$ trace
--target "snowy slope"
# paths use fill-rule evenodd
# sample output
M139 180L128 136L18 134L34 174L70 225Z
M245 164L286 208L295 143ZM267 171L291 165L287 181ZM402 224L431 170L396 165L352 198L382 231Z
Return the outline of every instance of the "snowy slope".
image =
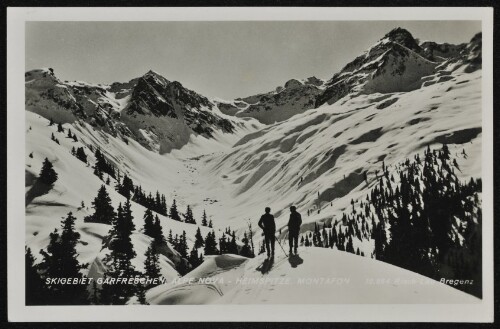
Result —
M428 144L458 141L449 147L457 152L464 148L470 156L466 159L459 159L463 177L479 177L481 169L478 159L481 148L480 70L473 73L452 73L451 80L439 82L439 77L432 84L411 92L403 93L360 95L295 116L284 122L269 126L253 133L243 130L239 136L248 133L231 149L225 135L209 140L201 136L191 138L191 142L179 150L163 156L149 151L133 140L125 142L91 126L85 122L75 122L71 128L85 145L99 146L109 160L147 191L165 193L167 200L177 199L180 211L184 211L187 203L194 207L195 217L199 219L204 208L216 227L246 228L248 219L255 225L265 206L271 206L279 227L285 226L288 218L287 209L293 203L303 215L304 222L303 231L311 230L313 223L336 219L352 200L364 196L370 187L363 183L362 172L367 170L369 178L373 179L375 170L380 170L383 161L390 166L421 150ZM88 205L95 195L100 183L89 168L69 154L73 141L60 137L61 147L48 138L55 127L46 127L47 120L27 112L28 125L36 125L36 129L27 133L27 154L34 150L34 159L27 159L28 170L32 176L38 174L44 156L66 160L54 163L57 172L68 170L68 182L57 192L58 187L48 195L40 198L42 203L50 196L69 207L51 207L30 205L27 209L29 225L46 226L45 242L50 231L58 225L60 217L77 208L82 200ZM57 219L51 226L44 222L33 223L29 219L30 213L41 220L52 217ZM355 246L368 253L373 246L364 240L364 246L355 241ZM474 133L464 139L458 138L462 131ZM193 229L186 225L189 239L194 235ZM142 208L135 217L139 222L144 212ZM170 220L173 229L182 224ZM73 175L74 171L86 176L80 177ZM113 198L122 198L117 193ZM312 215L305 216L309 209ZM28 236L34 233L28 229ZM62 172L61 181L66 177ZM208 149L211 154L203 154ZM164 232L171 228L167 225Z
M158 186L153 190L150 185L141 183L149 180L130 173L141 172L149 176L156 171L161 171L165 165L173 169L172 161L145 149L137 143L125 144L121 139L110 136L102 136L103 132L91 129L88 124L78 125L64 124L65 129L69 128L78 136L79 142L75 142L62 133L57 133L57 127L48 125L48 120L30 112L26 112L26 191L30 188L40 172L42 162L46 157L51 161L59 177L53 188L49 193L36 198L26 205L26 245L32 249L36 257L40 260L39 249L45 249L49 241L49 234L60 227L61 220L71 211L77 219L75 227L81 235L81 243L77 246L80 262L91 264L86 271L91 275L102 276L103 268L101 261L107 252L102 241L110 229L109 225L83 222L83 218L92 213L91 204L103 182L93 174L93 169L70 154L71 147L84 147L91 165L95 161L91 151L85 146L90 144L98 146L114 159L123 173L128 172L132 178L154 192ZM137 256L133 262L136 269L141 270L144 262L144 254L152 239L142 234L144 207L132 202L132 209L136 231L132 237ZM198 226L182 223L159 215L165 236L171 229L174 235L186 231L189 247L193 242L194 235ZM177 253L169 246L170 252L161 257L162 274L168 279L179 276L172 267L173 262L165 256ZM111 185L106 187L115 208L126 199L114 190L115 181L111 178ZM144 163L155 167L143 167L138 164L145 159L152 159ZM50 139L52 132L59 141L60 145ZM204 237L210 230L202 226L201 230ZM127 166L134 166L135 170L127 170ZM154 160L161 158L165 161L159 163ZM82 200L85 204L85 208L81 208Z
M338 103L307 112L243 138L228 153L203 160L201 176L207 178L203 186L206 192L227 201L223 204L217 204L219 211L228 224L250 218L255 221L259 218L265 206L270 205L277 219L278 227L285 225L288 219L288 207L292 204L296 205L306 223L333 219L340 215L343 209L350 206L350 200L364 196L374 182L375 172L381 170L383 160L387 166L391 166L420 151L428 145L440 145L444 142L449 143L452 154L465 149L469 157L458 159L462 178L481 176L479 156L481 148L481 75L480 71L470 74L456 74L448 81L437 83L408 93L374 94L343 99ZM363 182L363 171L368 171L369 185ZM306 217L307 210L313 213ZM305 225L304 231L312 227Z
M149 303L155 305L178 304L313 304L378 303L382 304L453 303L478 303L479 299L423 276L388 264L342 252L319 248L306 248L300 251L300 255L287 258L279 251L272 265L265 260L264 255L251 259L246 259L238 256L226 255L212 257L194 271L175 283L160 285L148 291L146 296Z
M49 68L26 72L26 192L33 186L45 157L52 162L59 177L50 193L31 200L26 206L26 244L40 261L39 250L47 247L49 236L71 210L77 219L76 228L82 237L77 249L80 261L91 264L85 273L98 278L105 270L102 260L108 251L102 243L111 226L83 222L83 218L92 212L90 205L103 181L93 174L94 155L90 148L99 148L109 162L148 192L165 194L169 207L175 198L181 214L190 204L198 224L205 209L218 239L228 225L241 236L250 221L255 229L265 206L271 207L282 237L286 236L289 205L295 205L303 217L302 234L310 232L316 223L336 223L352 201L363 198L376 183L377 172L385 165L390 169L429 146L437 147L446 142L460 165L459 178L481 177L481 35L477 36L467 45L443 47L428 43L418 45L407 31L395 29L326 82L315 78L303 80L293 79L274 91L231 101L210 100L151 71L126 83L115 83L109 86L59 81ZM254 303L300 303L287 295L284 287L250 288L232 285L182 285L172 283L148 291L148 300L154 304ZM420 276L374 260L316 248L301 251L305 266L299 265L294 269L287 259L277 258L272 273L279 276L293 272L292 278L303 276L347 276L360 283L368 272L418 279ZM237 256L226 255L210 258L184 278L223 277L227 279L259 277L262 257L250 260ZM384 286L382 303L408 301L408 295L414 296L409 302L443 301L467 301L469 297L447 286ZM369 300L370 295L382 294L381 286L369 286L358 296L352 284L338 287L329 286L327 295L296 284L293 288L294 294L321 303ZM137 256L132 263L141 271L150 238L142 234L144 207L132 202L132 210L136 229L132 237ZM190 249L198 225L185 224L159 215L164 234L186 232ZM180 277L173 267L178 255L169 244L161 257L162 274L170 280ZM48 118L61 122L78 137L78 143L57 132L57 126L48 126ZM373 252L373 241L353 239L354 249L358 248L368 256ZM112 179L107 189L115 208L126 200L113 189L117 181ZM90 164L86 165L70 154L71 147L84 147ZM263 237L254 234L256 248ZM200 227L204 238L211 229ZM49 139L53 132L60 145ZM311 268L318 268L320 273L310 273ZM365 171L369 182L363 181ZM460 156L463 149L468 156ZM323 285L313 289L326 289Z

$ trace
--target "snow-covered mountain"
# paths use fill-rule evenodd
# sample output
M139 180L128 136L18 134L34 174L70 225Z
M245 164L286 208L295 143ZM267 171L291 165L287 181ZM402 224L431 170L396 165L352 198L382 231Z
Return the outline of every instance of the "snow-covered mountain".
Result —
M271 92L227 101L207 98L151 71L128 82L105 85L60 81L51 68L26 72L26 244L33 252L38 263L41 259L38 250L47 248L51 234L70 210L77 219L74 227L81 236L77 249L80 261L90 265L81 272L94 278L103 277L108 269L105 258L109 251L108 235L111 225L83 221L94 212L91 205L101 185L105 185L114 208L127 200L115 187L123 183L124 174L134 183L131 207L135 229L131 237L136 254L132 262L136 269L143 271L146 251L152 239L143 230L145 210L152 207L136 198L139 190L164 195L170 209L174 199L181 214L189 204L194 213L196 225L173 219L171 215L158 214L163 233L187 237L187 249L202 253L203 248L195 247L195 234L199 226L203 239L214 231L216 244L233 236L240 253L249 234L248 224L252 222L255 253L259 251L262 240L255 224L266 206L272 207L281 239L287 236L288 207L294 204L302 215L301 239L310 239L321 227L323 239L334 231L343 232L348 242L337 242L334 249L300 246L304 263L295 268L287 260L276 258L272 272L293 276L329 275L328 262L346 264L337 275L355 275L362 269L367 273L373 271L392 278L422 279L419 275L369 258L380 259L374 234L384 219L363 220L377 216L379 204L367 201L383 185L389 195L403 184L411 161L430 148L435 156L432 170L421 164L412 167L420 174L423 169L439 175L449 170L448 180L454 184L451 189L481 177L481 33L464 45L441 45L427 41L419 44L408 31L396 28L326 81L315 78L292 79ZM150 303L249 303L256 302L281 303L285 297L279 292L262 292L261 287L249 286L248 291L231 285L179 285L170 283L152 289L145 295ZM258 269L264 259L227 256L209 258L184 278L253 278L267 275ZM455 215L446 233L456 245L451 262L460 257L458 250L469 241L471 228L480 227L477 211L480 200L476 184L471 184L463 201L479 199L461 215ZM446 286L411 288L395 285L381 302L399 302L404 294L410 302L423 302L440 297L444 303L453 300L468 302L473 298ZM182 276L179 266L182 261L178 246L168 240L159 251L161 274L169 281ZM45 157L51 162L59 178L45 194L27 198L37 181ZM96 173L97 150L102 153L114 172ZM451 167L437 155L443 144L448 145ZM320 297L323 303L343 301L333 297L336 286ZM87 158L86 163L73 154L72 149L82 149ZM203 211L214 227L200 226ZM358 255L344 255L345 246L350 243ZM351 285L341 288L344 296L355 294ZM309 266L323 269L321 273L311 273ZM423 191L415 191L416 199L422 198ZM305 287L286 287L298 292ZM476 257L466 254L465 262Z
M231 102L222 102L218 105L224 113L230 114L239 117L250 117L255 118L261 122L267 124L278 122L288 119L294 115L299 114L314 107L316 97L322 92L323 81L315 77L311 77L303 80L292 79L288 81L283 85L270 92L242 98L238 98Z
M476 66L471 66L475 58L479 58L481 34L474 37L469 44L452 45L448 44L440 44L430 41L423 42L419 44L407 29L397 28L388 33L372 47L349 63L340 71L327 81L312 77L305 79L291 79L271 92L236 99L232 102L221 102L220 109L225 113L241 117L252 117L265 124L269 124L286 120L293 116L318 107L325 103L332 104L349 94L369 94L377 92L385 93L396 92L406 92L420 88L423 82L422 78L432 75L441 70L451 62L455 63L456 67L448 68L452 71L463 65L470 66L469 70L474 71L480 63L480 59Z
M259 123L235 118L221 113L213 102L201 95L184 87L177 81L171 82L152 70L142 76L125 83L114 83L110 85L94 85L82 82L64 82L57 78L51 68L26 72L26 109L62 123L71 123L77 120L83 120L113 136L118 136L125 140L132 138L147 148L163 154L182 147L188 143L192 137L199 136L208 139L217 139L218 135L233 135L235 140L242 134L259 127Z

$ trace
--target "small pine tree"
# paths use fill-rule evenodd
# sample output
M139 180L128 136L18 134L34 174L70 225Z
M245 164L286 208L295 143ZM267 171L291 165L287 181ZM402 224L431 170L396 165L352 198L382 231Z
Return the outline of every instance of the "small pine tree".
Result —
M72 137L74 142L78 142L78 138L77 138L76 134L72 134L74 135Z
M131 194L134 190L134 184L132 180L126 175L124 175L122 182L118 187L118 192L126 198L128 198L127 199L131 197Z
M95 199L91 204L94 209L94 214L85 218L84 220L98 223L111 224L114 222L116 215L113 207L111 203L111 199L108 194L106 190L105 185L101 185L101 186Z
M49 122L49 126L55 125L54 124L54 122L52 118L50 118Z
M353 241L351 236L349 236L345 249L346 252L355 253L353 245Z
M166 200L164 195L162 193L161 200L161 214L165 216L169 215L168 214L167 205Z
M154 233L155 228L154 223L154 219L153 214L151 210L147 208L144 214L144 234L150 236L150 237L154 237L155 235L155 231Z
M55 278L83 278L80 270L86 268L89 264L80 264L77 258L76 246L80 238L80 234L75 231L74 224L76 219L70 212L62 222L62 229L60 235L57 229L50 235L50 241L46 251L40 250L43 257L40 267L46 277ZM51 304L66 305L78 305L87 303L87 293L85 285L72 285L48 284L50 295Z
M206 211L204 210L203 212L201 225L204 226L208 226Z
M219 252L217 248L217 244L216 240L215 233L214 231L208 233L206 238L205 239L204 254L207 255L215 255L219 254Z
M157 214L155 217L153 225L154 230L154 234L153 238L155 239L155 243L158 245L159 245L165 241L165 236L164 238L162 227L160 223L160 220Z
M196 268L197 267L203 262L203 258L198 255L198 251L196 247L194 245L192 249L190 252L188 260L192 267L192 268Z
M213 224L211 219L208 224L209 229L210 228L213 228Z
M35 259L32 253L30 248L26 248L25 253L25 299L26 305L40 305L45 303L45 299L48 297L48 293L45 288L42 276L38 272L38 268L35 264Z
M146 257L144 265L145 271L144 275L149 279L161 278L160 266L159 261L159 256L157 252L154 240L152 240L145 254ZM148 289L156 286L152 282L145 286Z
M110 266L105 274L105 278L133 277L136 273L134 267L130 261L136 256L131 239L131 235L135 227L133 222L133 218L131 210L130 200L127 200L123 207L120 203L117 210L117 218L113 223L113 227L110 231L109 244L110 254L104 259ZM136 293L133 286L128 285L124 285L118 289L113 285L104 285L101 293L103 304L125 304L131 296Z
M46 158L45 159L43 163L42 168L40 172L39 179L40 182L48 186L52 187L55 182L57 181L58 177L57 173L55 171L51 162Z
M192 210L191 209L189 205L188 204L186 211L187 212L183 215L184 219L184 222L187 223L192 224L196 224L196 222L193 216Z
M173 244L174 241L173 238L172 230L170 228L169 232L168 237L167 239L168 243Z
M76 157L80 160L85 163L87 163L87 156L83 148L84 147L78 147L76 151Z
M249 240L246 232L244 232L244 235L242 240L243 244L243 246L241 249L241 255L246 257L253 258L254 256L249 244Z
M64 133L64 129L61 124L62 123L58 123L57 129L59 129L56 131Z
M180 221L181 221L181 219L178 212L176 202L175 198L170 209L170 216L173 220Z
M195 237L194 249L195 248L199 248L204 246L204 240L201 234L201 231L199 227L198 226L197 231Z
M180 235L179 241L177 245L177 250L182 258L187 258L187 250L188 250L186 233L184 230L181 236Z

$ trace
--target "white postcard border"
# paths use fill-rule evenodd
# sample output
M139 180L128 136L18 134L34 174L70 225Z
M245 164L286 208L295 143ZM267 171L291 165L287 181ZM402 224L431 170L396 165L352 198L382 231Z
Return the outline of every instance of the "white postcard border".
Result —
M362 8L242 8L233 7L207 8L47 8L7 8L7 162L8 178L7 182L8 290L8 317L9 321L175 321L268 321L327 322L349 321L406 322L493 322L493 129L493 8L388 8L384 7ZM342 304L320 305L245 305L151 306L24 306L24 266L25 216L24 193L25 128L24 101L25 41L24 29L26 21L72 21L198 21L333 20L482 20L483 69L482 73L483 109L482 154L483 186L483 300L476 304Z

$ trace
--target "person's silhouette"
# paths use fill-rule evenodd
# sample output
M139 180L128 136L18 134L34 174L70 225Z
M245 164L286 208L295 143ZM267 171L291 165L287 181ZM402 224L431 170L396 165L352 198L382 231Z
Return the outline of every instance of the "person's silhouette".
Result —
M292 255L292 251L296 254L297 254L298 242L298 236L300 231L300 227L302 223L301 215L296 211L296 207L291 205L290 209L290 213L291 212L288 224L289 235L289 239L290 255Z
M274 257L275 235L276 227L274 217L270 212L271 210L268 206L265 209L265 214L262 215L258 223L258 225L264 232L265 244L267 252L267 256L270 257L270 256Z

